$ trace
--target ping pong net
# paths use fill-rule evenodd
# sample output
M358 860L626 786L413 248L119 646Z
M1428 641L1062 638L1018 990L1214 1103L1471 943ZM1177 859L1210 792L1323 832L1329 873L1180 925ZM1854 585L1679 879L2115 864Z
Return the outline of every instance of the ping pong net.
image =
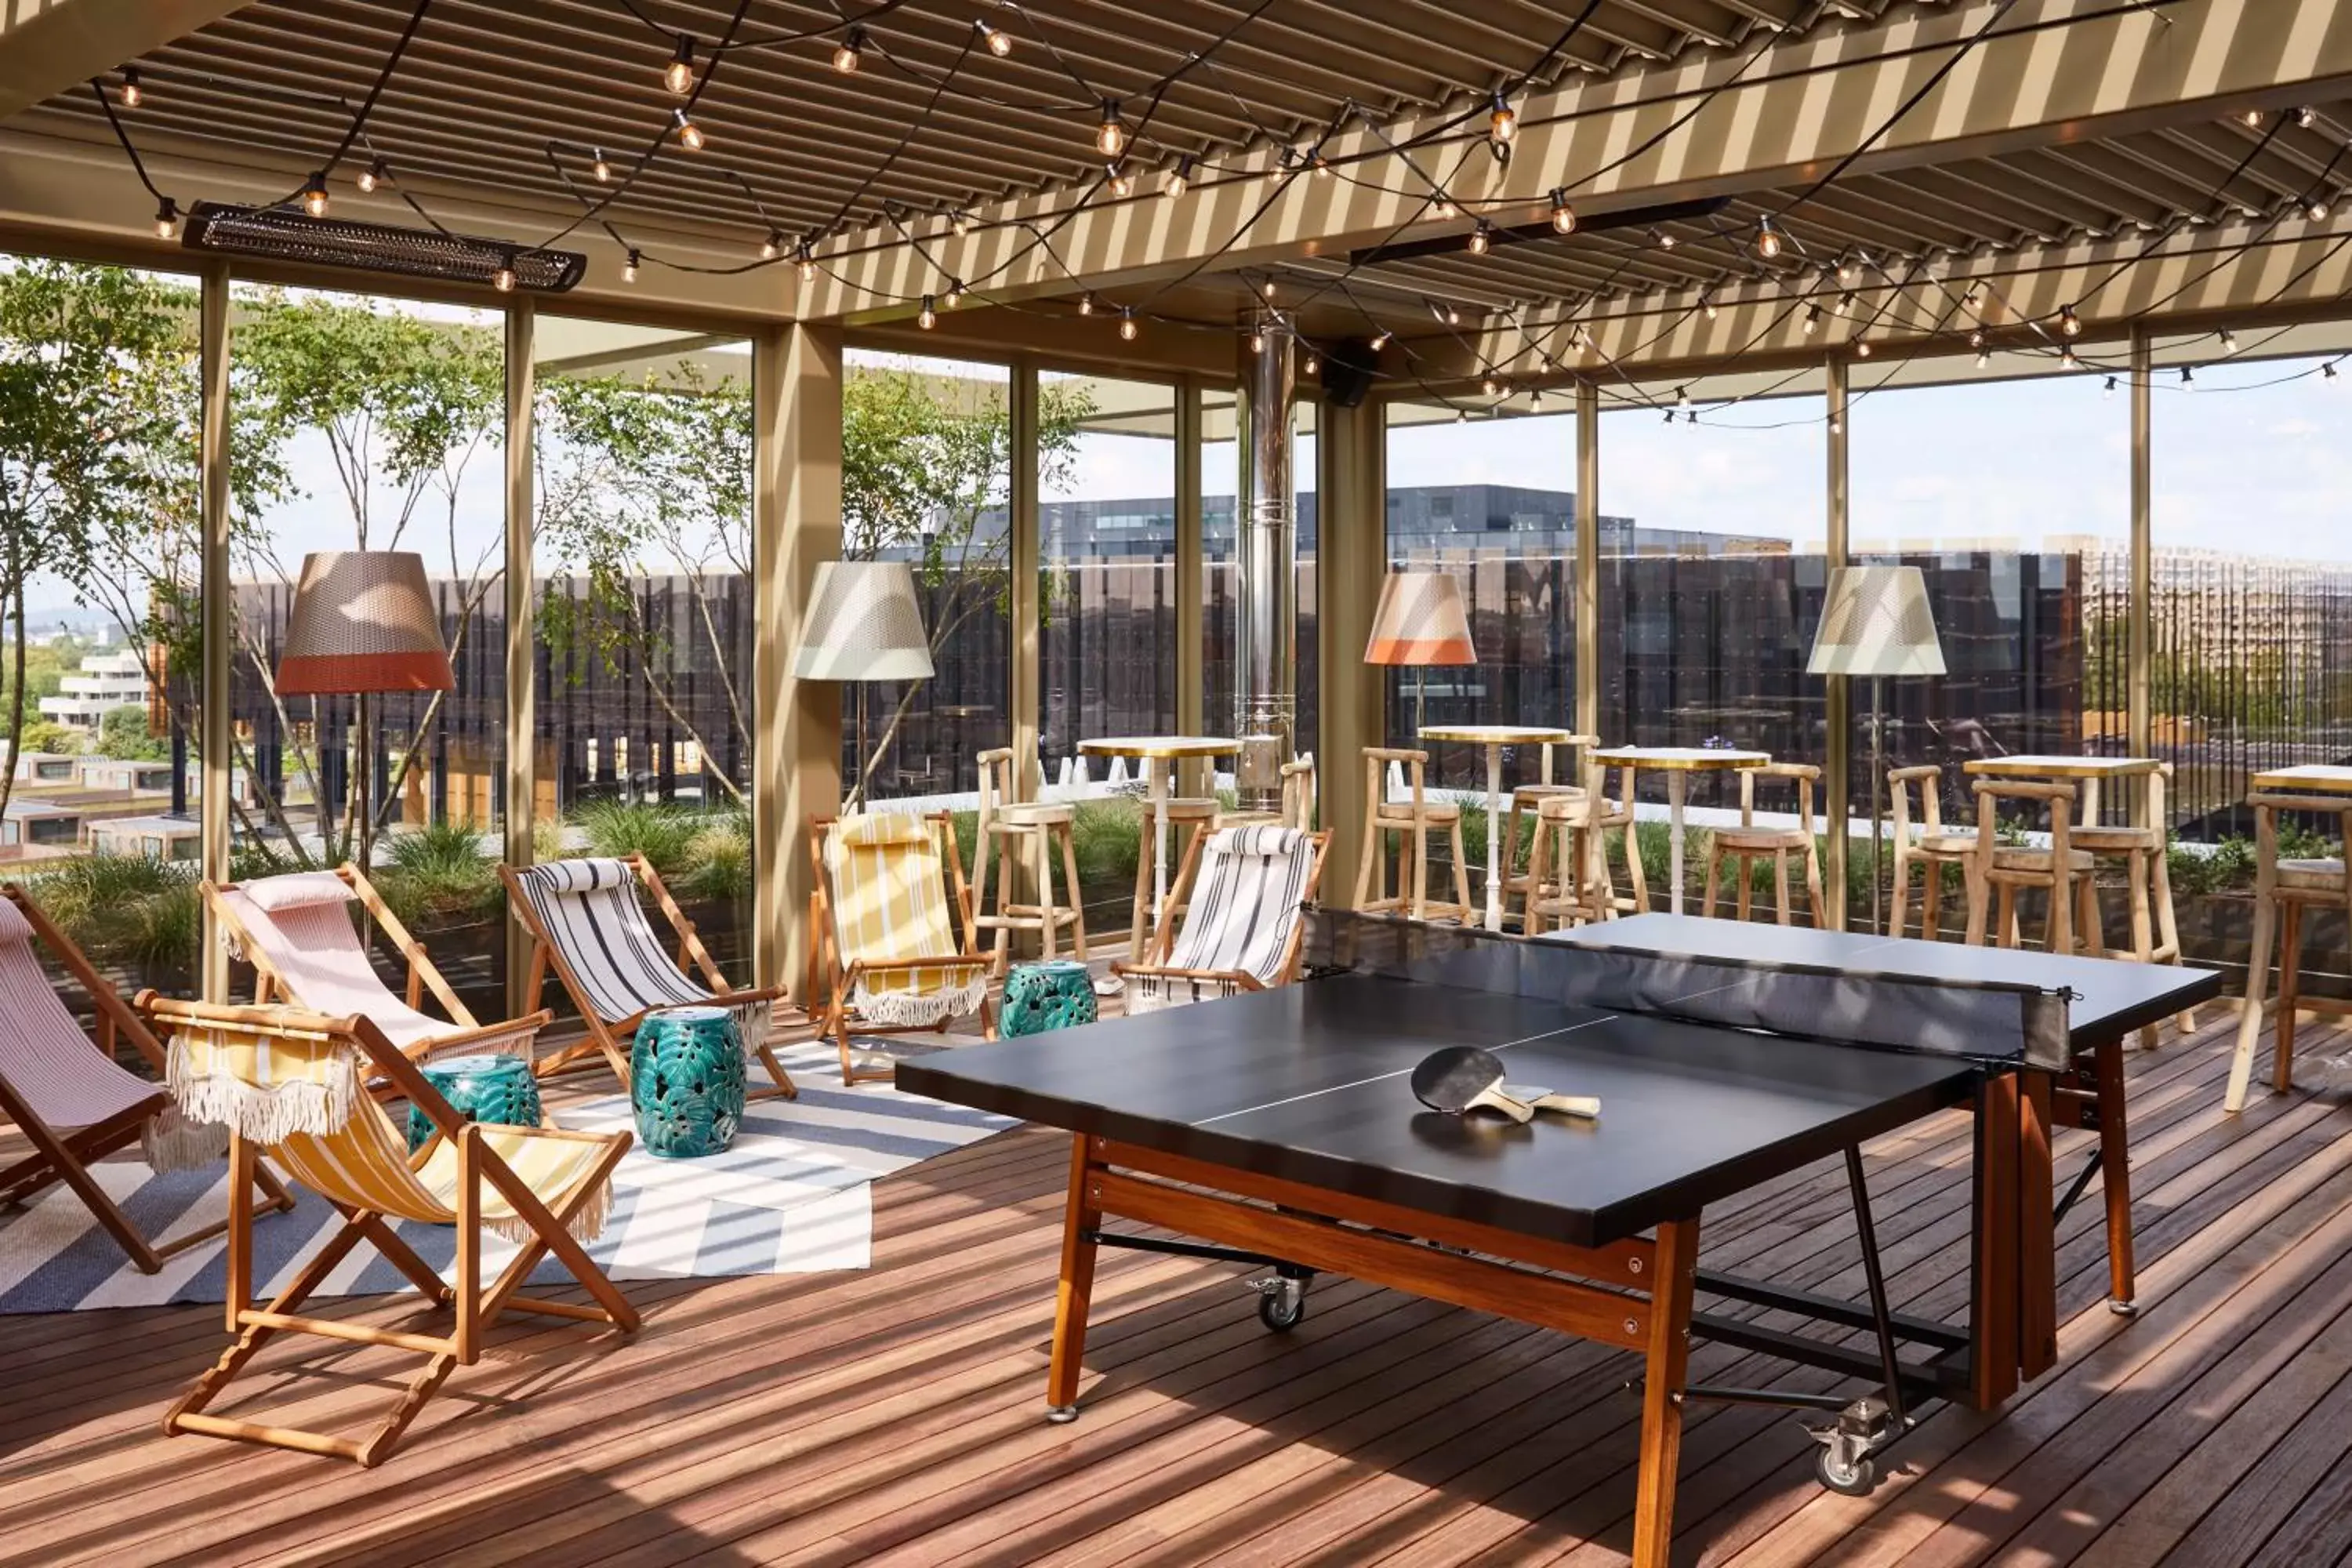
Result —
M2070 1060L2069 992L2005 981L1947 979L1628 947L1590 948L1394 917L1310 907L1303 950L1308 972L1368 973L1454 987L1839 1043L1953 1057L1988 1064L2063 1069Z

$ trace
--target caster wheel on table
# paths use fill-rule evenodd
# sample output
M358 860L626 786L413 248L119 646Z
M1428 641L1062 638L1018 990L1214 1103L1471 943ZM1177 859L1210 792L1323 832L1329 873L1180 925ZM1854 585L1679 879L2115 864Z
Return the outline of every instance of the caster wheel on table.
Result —
M1303 1320L1306 1310L1306 1286L1303 1280L1278 1279L1261 1286L1257 1310L1262 1322L1269 1331L1287 1333Z
M1832 1491L1851 1497L1867 1497L1874 1489L1876 1479L1874 1461L1868 1456L1861 1456L1849 1461L1842 1458L1833 1444L1816 1456L1816 1475L1822 1485Z

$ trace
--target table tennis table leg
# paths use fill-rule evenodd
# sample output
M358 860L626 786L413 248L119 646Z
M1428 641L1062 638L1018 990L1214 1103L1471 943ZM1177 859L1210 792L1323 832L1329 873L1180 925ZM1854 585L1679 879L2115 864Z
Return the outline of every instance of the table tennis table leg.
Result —
M2019 1366L2018 1144L2020 1120L2018 1075L2012 1073L1988 1074L1979 1085L1975 1127L1971 1303L1971 1403L1979 1410L1997 1409L2017 1390Z
M2109 1310L2121 1316L2137 1316L2135 1264L2125 1079L2121 1038L2102 1041L2095 1049L2095 1074L2110 1274Z
M2055 1202L2051 1127L2053 1079L2049 1072L2029 1069L2019 1075L2018 1194L2019 1203L2019 1363L2021 1376L2029 1382L2051 1369L2056 1359Z
M1659 1225L1655 1239L1647 1360L1643 1389L1643 1411L1633 1550L1633 1568L1667 1568L1671 1545L1698 1238L1698 1222L1695 1219Z
M1091 1181L1097 1168L1089 1137L1075 1134L1061 1254L1055 1331L1049 1373L1047 1420L1056 1423L1073 1422L1078 1414L1076 1398L1097 1248L1095 1238L1101 1218Z

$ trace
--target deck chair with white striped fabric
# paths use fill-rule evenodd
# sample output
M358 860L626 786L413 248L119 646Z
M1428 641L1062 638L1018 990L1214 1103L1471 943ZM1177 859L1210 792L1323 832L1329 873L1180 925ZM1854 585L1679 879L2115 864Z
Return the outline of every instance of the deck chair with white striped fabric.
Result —
M583 1249L600 1232L610 1206L612 1173L633 1142L629 1132L597 1134L475 1123L458 1113L404 1054L365 1017L331 1018L283 1006L224 1006L163 999L142 992L137 1005L171 1036L168 1079L184 1113L228 1126L233 1175L248 1176L265 1154L338 1209L344 1223L265 1309L253 1305L249 1182L233 1181L226 1325L237 1340L165 1415L166 1434L191 1432L379 1464L454 1367L476 1363L486 1331L510 1309L635 1331L639 1316ZM383 1421L362 1439L205 1414L265 1343L286 1331L421 1353L427 1359ZM455 1309L456 1323L447 1334L380 1329L346 1317L320 1321L297 1311L364 1239L438 1308ZM386 1222L394 1220L455 1226L455 1287L446 1284ZM435 1135L412 1157L404 1135L363 1085L380 1075L434 1125ZM523 1296L519 1289L551 1251L593 1299L589 1305ZM484 1232L512 1241L520 1250L493 1282L481 1279Z
M629 1084L629 1038L648 1013L681 1005L719 1005L736 1012L749 1059L765 1069L772 1087L752 1091L750 1098L794 1098L797 1091L769 1043L771 1005L782 988L733 989L654 868L642 856L553 860L521 869L501 866L510 902L534 940L530 972L530 994L537 995L551 966L583 1020L589 1037L541 1061L542 1076L600 1051L625 1089ZM640 887L662 912L677 937L676 957L666 949L646 917Z
M810 970L802 1005L822 1034L837 1042L845 1083L891 1076L888 1067L858 1067L852 1056L852 1031L880 1034L935 1031L953 1017L976 1011L986 1038L996 1037L987 989L992 959L977 948L972 904L950 819L943 814L871 812L840 819L813 818L808 829L815 881L810 902Z
M165 1053L136 1014L20 887L0 885L0 1110L31 1146L32 1153L0 1170L0 1209L15 1205L58 1182L71 1190L141 1271L157 1274L165 1258L226 1231L228 1222L205 1226L158 1245L139 1229L90 1173L89 1165L135 1143L148 1166L158 1173L198 1168L223 1159L229 1142L226 1129L186 1120L160 1083L136 1076L115 1060L117 1043L127 1042L161 1074ZM81 1027L52 984L35 943L53 956L91 999L96 1017L95 1039ZM257 1168L252 1174L272 1213L292 1208L292 1199L269 1172Z
M548 1010L490 1025L480 1025L358 867L347 863L331 871L289 873L240 883L203 883L202 890L236 952L255 967L257 1005L280 1001L327 1016L364 1015L413 1061L457 1054L507 1054L531 1058L536 1033L553 1017ZM352 916L355 908L374 923L406 963L405 997L393 992L375 969ZM436 1018L420 1010L427 991L447 1017Z
M1112 964L1126 983L1126 1008L1130 1015L1287 984L1296 977L1304 927L1303 912L1318 889L1329 835L1281 826L1250 826L1217 828L1205 825L1194 830L1167 905L1185 910L1181 930L1164 913L1145 963Z

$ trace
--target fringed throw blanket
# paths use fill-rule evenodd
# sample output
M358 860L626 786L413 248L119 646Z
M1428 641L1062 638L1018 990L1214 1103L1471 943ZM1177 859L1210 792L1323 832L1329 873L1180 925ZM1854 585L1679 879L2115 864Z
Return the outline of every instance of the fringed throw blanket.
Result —
M935 824L923 817L906 813L870 813L841 819L826 837L827 877L835 900L834 920L845 963L953 957L961 952L946 892L944 862ZM851 1000L856 1011L877 1026L927 1028L977 1009L987 996L988 969L984 962L902 973L861 976Z

